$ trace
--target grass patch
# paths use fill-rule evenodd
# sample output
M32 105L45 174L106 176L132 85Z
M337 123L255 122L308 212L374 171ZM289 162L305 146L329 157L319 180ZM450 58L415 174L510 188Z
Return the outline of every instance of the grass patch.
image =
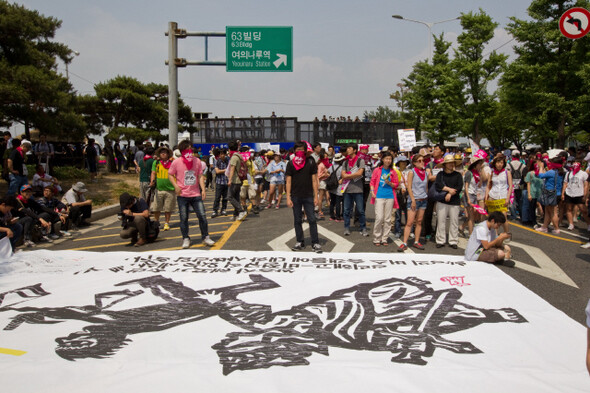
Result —
M130 194L131 195L137 196L139 194L139 190L137 186L133 186L123 181L120 181L116 183L111 187L111 192L112 196L116 198L116 200L118 200L120 195L126 192Z
M53 172L56 178L60 180L73 180L77 181L89 179L90 178L89 174L87 170L75 167L69 166L64 166L62 167L54 167Z

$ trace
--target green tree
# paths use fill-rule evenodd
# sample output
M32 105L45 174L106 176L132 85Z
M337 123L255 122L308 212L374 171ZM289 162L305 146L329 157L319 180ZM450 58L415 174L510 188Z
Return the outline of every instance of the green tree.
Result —
M403 83L407 89L405 95L408 121L408 125L414 128L416 132L420 132L423 124L428 119L428 110L429 106L434 100L432 92L433 92L434 84L431 65L426 61L420 61L415 63L412 70L407 78L403 79Z
M448 54L450 43L444 40L442 34L438 37L434 36L435 49L431 65L425 61L416 63L408 78L404 79L404 84L407 88L404 98L416 131L426 130L429 139L442 143L457 132L458 120L458 113L463 103L462 84L457 74L454 70Z
M56 31L61 25L61 21L53 17L46 17L33 10L1 0L0 5L0 123L9 124L18 122L24 125L27 136L31 127L37 127L46 134L75 133L82 133L84 128L83 120L74 112L75 100L72 88L67 79L57 72L57 58L69 63L72 51L64 44L53 41Z
M373 118L378 122L388 122L390 123L403 121L401 113L390 108L386 106L380 106L374 111L365 111L362 117L367 117L371 122Z
M132 77L124 76L118 76L115 78L95 85L95 96L87 95L79 98L79 107L90 132L97 135L105 134L105 146L110 148L111 141L125 140L129 143L134 140L136 144L151 139L157 142L167 139L162 133L168 126L168 89L166 85L151 83L145 84ZM194 117L190 108L179 99L179 128L183 130L194 131ZM110 151L107 150L107 157L111 156ZM108 169L114 170L109 164Z
M495 95L488 92L488 85L500 75L506 63L507 56L493 51L484 57L484 47L494 37L494 30L498 25L481 8L478 13L461 14L461 24L464 31L458 36L458 47L455 51L455 56L453 60L453 66L463 83L463 93L467 99L460 114L463 121L463 135L471 137L478 145L485 131L484 126L485 121L493 112Z
M590 42L587 37L576 40L568 39L560 33L558 25L561 15L570 8L576 6L589 8L589 1L560 1L534 0L527 10L531 20L521 20L513 17L508 27L509 32L513 35L518 43L514 48L517 58L508 68L501 81L501 88L507 104L523 114L520 123L521 127L535 130L537 136L536 141L548 148L551 140L556 140L556 147L563 148L568 137L586 133L590 124L588 109L590 102L590 97L588 93L590 70L587 65L590 60Z

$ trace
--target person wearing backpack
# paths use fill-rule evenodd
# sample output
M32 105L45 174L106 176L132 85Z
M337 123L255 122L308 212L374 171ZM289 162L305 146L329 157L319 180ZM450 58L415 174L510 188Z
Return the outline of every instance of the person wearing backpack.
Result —
M230 159L227 174L229 181L228 200L234 208L234 212L233 216L235 220L240 221L244 220L247 215L247 211L243 209L240 200L240 193L243 182L247 175L247 169L245 161L239 152L241 145L240 141L234 140L227 144L230 152Z
M327 169L330 175L326 181L326 188L330 194L330 221L343 222L343 196L340 190L341 178L343 166L343 162L346 158L341 152L334 155L332 166Z
M522 220L522 208L521 203L523 186L526 186L524 179L526 169L526 165L521 162L520 157L520 152L517 150L513 150L511 156L511 161L508 168L511 173L512 177L514 197L514 201L510 207L510 214L513 219L518 219L517 214L518 213Z

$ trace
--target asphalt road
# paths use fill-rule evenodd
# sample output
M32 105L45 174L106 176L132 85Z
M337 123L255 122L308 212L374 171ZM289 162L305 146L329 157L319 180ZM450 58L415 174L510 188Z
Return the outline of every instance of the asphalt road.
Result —
M510 229L513 234L512 246L516 263L515 268L497 267L581 324L585 323L585 307L590 295L590 251L578 247L587 241L588 233L584 223L578 223L573 231L564 230L558 235L539 233L513 222ZM250 213L244 222L234 222L231 216L222 216L208 220L210 237L217 242L212 248L201 243L199 228L195 213L190 214L189 231L192 241L191 248L262 251L287 250L295 243L292 212L284 202L280 209L265 209L258 215ZM178 214L174 214L171 223L171 231L161 231L156 242L139 247L134 247L119 237L120 223L115 216L96 222L81 231L72 239L61 239L52 244L37 245L50 250L80 250L94 252L117 251L159 251L180 249L182 241L179 225ZM364 253L369 252L397 254L398 240L386 247L373 245L372 236L364 237L357 230L345 238L343 224L324 219L319 222L320 242L325 252L343 252ZM467 239L460 239L458 250L447 247L436 249L434 242L427 242L423 251L411 248L408 252L453 255L463 255ZM368 225L372 227L374 215L371 207L367 209ZM205 204L208 217L211 213L212 200L207 200ZM306 229L306 250L310 251L309 233Z

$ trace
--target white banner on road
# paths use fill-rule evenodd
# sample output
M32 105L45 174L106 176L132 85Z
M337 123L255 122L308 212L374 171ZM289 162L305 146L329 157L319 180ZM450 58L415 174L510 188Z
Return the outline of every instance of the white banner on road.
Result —
M7 392L159 392L163 391L244 392L393 392L566 392L589 391L590 385L585 367L585 328L493 266L450 256L428 255L308 253L186 250L167 252L126 253L50 252L45 251L21 252L0 265L0 359L1 384Z
M416 137L414 129L398 129L398 139L400 151L404 152L408 152L412 150L412 148L416 146Z

